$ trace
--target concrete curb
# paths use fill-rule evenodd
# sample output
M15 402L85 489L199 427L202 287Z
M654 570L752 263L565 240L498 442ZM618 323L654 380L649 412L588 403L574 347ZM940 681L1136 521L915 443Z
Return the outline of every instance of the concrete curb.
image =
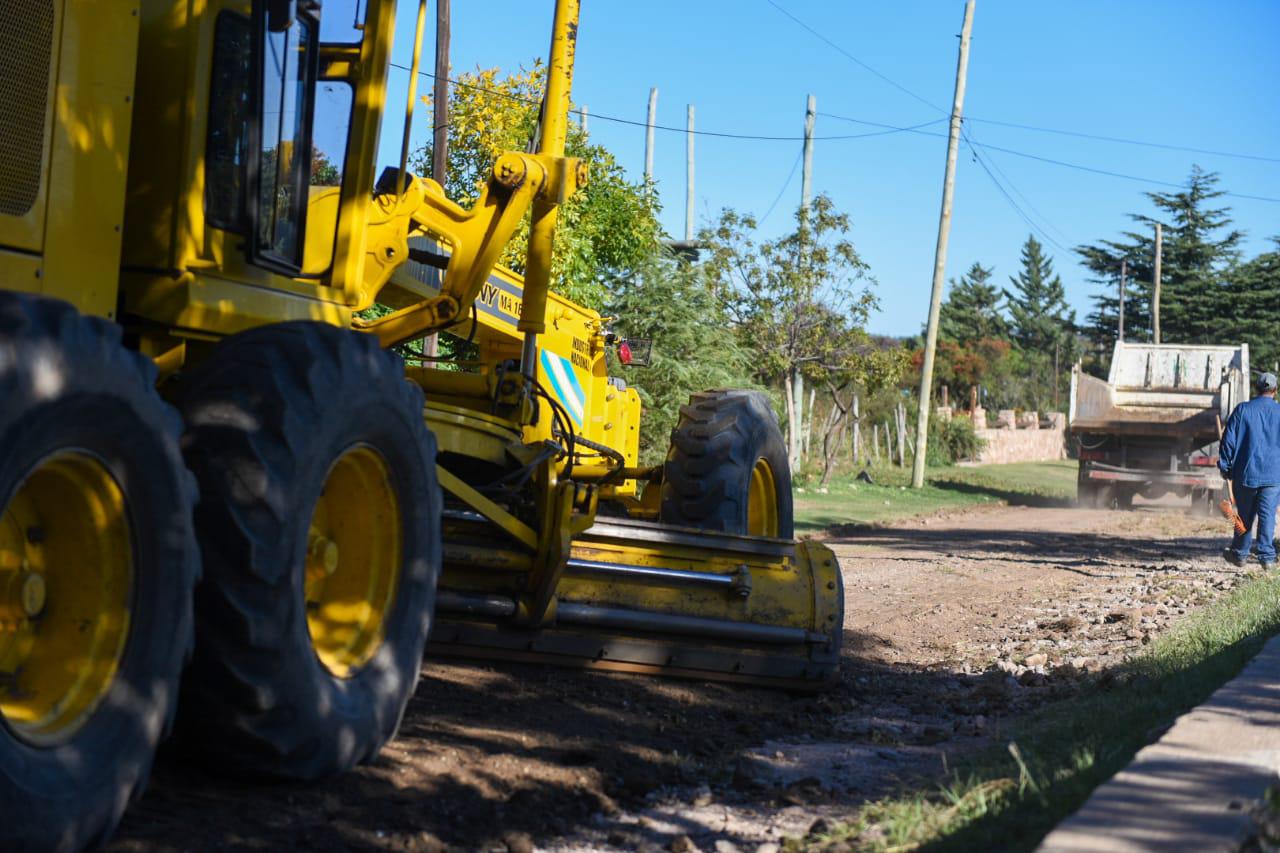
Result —
M1159 741L1139 751L1129 766L1094 791L1083 807L1053 830L1037 849L1042 853L1074 853L1078 851L1237 850L1250 826L1249 808L1280 776L1280 637L1272 638L1238 676L1215 692L1207 701L1181 717Z

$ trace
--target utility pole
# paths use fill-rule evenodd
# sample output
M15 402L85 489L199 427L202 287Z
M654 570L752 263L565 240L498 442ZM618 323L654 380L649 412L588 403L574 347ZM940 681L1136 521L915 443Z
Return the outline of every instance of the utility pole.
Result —
M695 181L694 148L695 108L690 103L687 107L687 129L686 138L687 176L685 242L693 241L695 209L694 203L695 193L694 189Z
M1126 283L1127 267L1127 259L1122 259L1119 286L1118 334L1118 341L1124 343L1125 320Z
M450 0L437 0L435 71L433 94L433 141L432 178L443 187L446 183L448 138L448 86L450 43Z
M803 160L802 173L802 198L801 202L803 214L807 220L812 197L812 171L813 137L816 114L816 99L814 95L810 94L807 99L804 128Z
M812 195L812 162L813 134L816 115L816 98L811 94L807 97L804 127L804 134L801 197L801 213L802 227L807 227ZM806 422L806 415L804 391L805 383L803 374L798 368L792 367L794 396L794 407L797 423L802 431ZM801 442L796 442L795 446L790 449L793 467L799 467L808 448Z
M954 98L950 121L950 128L933 277L919 396L919 413L917 421L917 435L912 474L912 488L921 488L924 484L924 473L931 405L932 379L936 349L939 316L944 277L954 186L954 182L967 70L969 48L975 0L967 0L961 33Z
M584 137L588 132L588 106L584 104L580 108L580 127Z
M1161 344L1160 309L1161 280L1162 238L1162 223L1155 223L1155 239L1153 277L1152 320L1153 328L1153 340L1155 344Z
M645 146L644 175L647 183L653 180L654 128L656 121L656 113L658 93L658 88L652 87L649 94L646 129Z
M450 0L437 0L435 66L433 94L433 122L432 177L442 188L446 185L448 157L448 88L451 23L450 18ZM433 333L424 338L422 344L423 355L430 358L438 355L438 335Z

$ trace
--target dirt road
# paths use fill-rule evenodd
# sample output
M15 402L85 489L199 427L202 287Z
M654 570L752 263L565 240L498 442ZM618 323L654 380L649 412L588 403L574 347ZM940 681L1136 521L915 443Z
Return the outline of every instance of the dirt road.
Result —
M833 531L829 542L840 558L846 585L845 659L839 683L820 697L797 697L773 691L544 668L428 661L398 739L372 765L312 788L243 784L206 776L171 752L160 760L150 790L128 815L111 850L384 850L500 850L683 847L683 835L700 849L753 850L807 830L816 818L836 819L906 780L941 775L946 759L989 742L1010 719L1049 699L1070 694L1195 609L1246 577L1219 559L1224 524L1169 509L1116 513L1059 508L995 507L877 527Z

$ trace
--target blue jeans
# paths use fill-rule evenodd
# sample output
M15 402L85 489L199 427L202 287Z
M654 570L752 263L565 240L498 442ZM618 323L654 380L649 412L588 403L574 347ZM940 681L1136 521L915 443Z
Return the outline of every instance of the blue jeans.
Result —
M1245 532L1234 534L1231 550L1242 559L1248 559L1255 519L1257 523L1257 551L1260 562L1269 563L1277 560L1274 543L1277 503L1280 498L1280 486L1265 486L1254 488L1236 484L1233 489L1238 511L1245 526Z

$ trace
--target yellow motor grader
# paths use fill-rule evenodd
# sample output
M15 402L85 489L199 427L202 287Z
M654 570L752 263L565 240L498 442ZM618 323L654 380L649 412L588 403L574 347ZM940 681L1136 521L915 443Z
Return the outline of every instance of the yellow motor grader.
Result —
M775 416L760 393L720 390L696 395L683 410L664 465L637 465L639 397L606 370L606 352L619 346L601 315L548 292L558 206L589 178L564 151L579 3L557 0L537 151L504 153L469 210L405 168L415 87L410 86L400 167L374 174L396 15L395 0L7 0L0 8L0 849L75 849L103 842L145 784L158 742L174 728L191 752L232 773L315 780L371 759L396 730L428 644L437 651L809 688L829 679L839 659L843 594L836 560L824 546L793 540L789 472ZM402 359L403 346L437 331L472 340L465 360ZM532 219L524 280L495 263L526 215ZM424 3L420 3L413 69L418 68Z

